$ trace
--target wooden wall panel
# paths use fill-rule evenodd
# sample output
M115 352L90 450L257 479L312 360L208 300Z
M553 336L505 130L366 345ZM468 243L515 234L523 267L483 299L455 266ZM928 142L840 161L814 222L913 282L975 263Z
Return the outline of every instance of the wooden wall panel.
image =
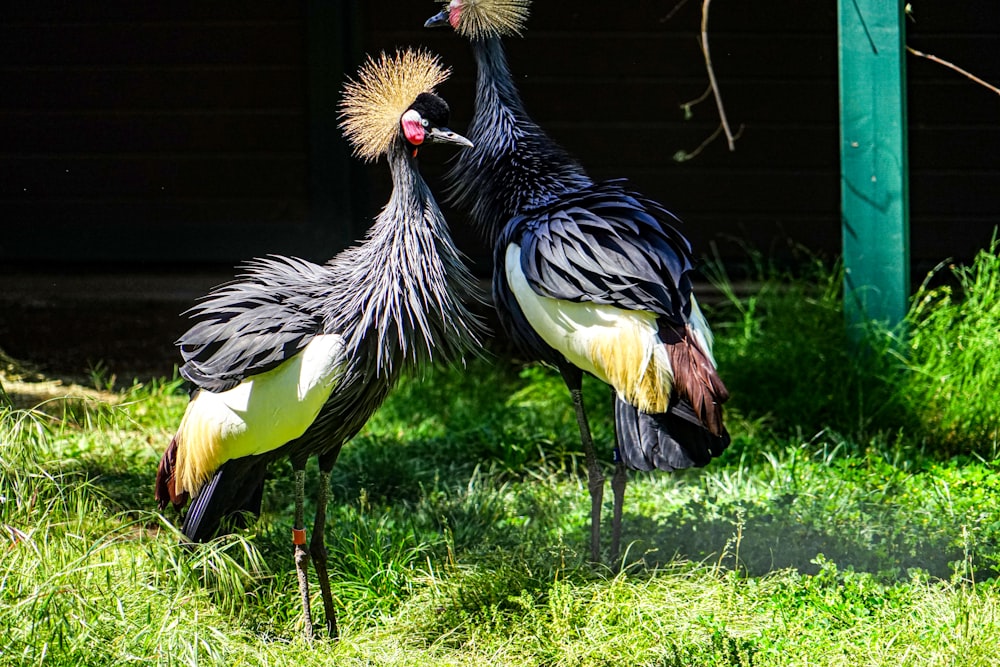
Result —
M71 154L105 155L110 154L175 152L185 147L196 147L199 153L214 153L287 152L290 147L302 147L307 143L305 114L301 108L247 113L234 110L216 112L207 110L189 111L89 111L68 113L24 111L6 113L8 122L0 125L0 144L7 153L25 156L39 153L40 149L58 137L60 151Z

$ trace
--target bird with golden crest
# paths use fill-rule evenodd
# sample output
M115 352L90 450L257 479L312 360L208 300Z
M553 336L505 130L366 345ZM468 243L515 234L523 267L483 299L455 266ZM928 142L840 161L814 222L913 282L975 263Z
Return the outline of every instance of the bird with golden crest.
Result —
M239 523L242 516L259 514L267 465L281 456L290 458L295 477L292 539L303 610L303 633L313 636L307 568L311 559L317 572L329 635L337 636L336 616L326 563L325 532L330 473L342 446L362 428L404 373L434 361L456 361L479 351L484 326L469 308L479 298L474 281L451 238L444 218L418 168L417 154L425 144L441 142L468 148L472 143L447 128L449 105L433 91L449 75L436 57L425 51L406 50L369 59L344 89L340 124L357 157L369 161L385 155L394 181L392 195L363 240L321 265L291 257L271 256L250 261L236 281L216 288L187 313L195 323L178 341L184 362L179 373L193 385L190 401L176 433L160 462L155 495L162 508L171 503L180 509L192 498L181 528L189 542L203 542ZM311 456L318 456L320 476L312 538L307 548L304 521L305 464Z
M705 465L726 448L731 440L722 420L723 404L729 397L712 357L712 333L693 293L694 260L690 244L679 229L680 221L660 204L634 191L624 180L595 182L581 165L547 135L529 115L515 85L501 39L523 34L530 12L529 0L453 0L424 24L428 27L448 27L469 40L477 68L475 109L468 133L475 146L459 155L446 176L451 203L467 213L494 250L493 296L503 329L528 357L553 365L561 372L572 397L586 460L591 501L591 560L601 560L600 530L604 477L596 454L583 401L582 375L587 372L613 387L616 434L611 561L618 566L626 468L671 470ZM614 132L604 133L613 142Z

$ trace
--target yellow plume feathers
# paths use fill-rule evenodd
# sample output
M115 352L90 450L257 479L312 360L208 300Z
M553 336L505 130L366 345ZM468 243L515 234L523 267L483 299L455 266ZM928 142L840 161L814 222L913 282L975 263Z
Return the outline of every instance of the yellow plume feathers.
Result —
M522 33L529 14L531 0L457 0L449 5L449 9L459 9L457 32L466 37L474 39L509 36L518 36Z
M356 156L366 161L372 161L387 151L399 131L400 117L421 93L430 92L449 77L450 69L444 68L437 56L425 50L405 49L390 56L383 52L376 58L371 57L359 68L357 80L348 80L344 87L343 98L339 106L342 131L353 147Z

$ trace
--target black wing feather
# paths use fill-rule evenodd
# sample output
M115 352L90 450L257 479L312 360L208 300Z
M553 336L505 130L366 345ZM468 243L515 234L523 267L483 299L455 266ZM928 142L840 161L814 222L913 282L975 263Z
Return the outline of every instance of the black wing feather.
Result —
M693 265L689 241L673 226L678 220L660 205L626 189L624 181L610 181L597 184L562 198L554 204L534 210L514 218L508 226L501 248L515 242L521 245L522 269L530 285L540 295L576 302L585 301L654 313L679 323L690 316L691 272Z
M330 277L325 267L295 258L274 256L254 260L245 266L246 272L233 282L215 288L197 305L185 312L196 322L176 341L185 362L180 369L181 375L199 387L215 393L231 389L248 377L270 370L297 353L316 335L322 331L323 323L318 306Z

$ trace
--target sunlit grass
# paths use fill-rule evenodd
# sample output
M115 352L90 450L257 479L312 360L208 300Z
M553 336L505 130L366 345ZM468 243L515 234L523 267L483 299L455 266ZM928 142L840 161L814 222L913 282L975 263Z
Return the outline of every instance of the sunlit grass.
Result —
M726 298L716 309L717 353L724 377L734 395L731 405L745 414L766 421L768 427L780 433L796 433L806 437L829 429L860 441L882 433L903 433L908 444L945 455L966 453L994 459L1000 439L1000 414L994 398L1000 375L1000 242L995 240L967 266L946 264L933 271L914 296L904 322L893 332L874 325L860 332L861 343L852 344L843 320L843 274L815 260L805 265L804 278L793 280L756 260L759 288L750 295L737 295L729 286L724 270L710 266L708 273Z
M958 288L922 291L915 300L907 336L873 331L875 348L887 353L865 357L847 349L839 307L839 276L820 267L794 282L767 279L753 296L731 296L712 313L718 335L718 358L733 395L726 418L735 440L726 454L702 470L632 476L625 507L625 567L621 573L587 564L588 499L575 422L565 388L555 372L494 359L407 380L342 454L335 471L327 541L343 639L303 642L290 544L291 486L287 463L277 464L267 485L263 516L251 529L193 549L180 546L172 515L159 516L151 498L155 465L187 401L177 380L137 383L107 401L87 399L62 407L57 398L33 411L0 406L0 664L19 665L845 665L992 665L1000 649L1000 533L995 391L998 269L994 248L969 269L955 269ZM585 387L597 442L610 459L612 431L608 390L595 381Z
M1000 416L995 399L1000 380L1000 297L1000 243L995 238L989 248L980 251L971 266L943 266L951 275L955 284L932 288L925 283L914 297L908 320L909 327L907 368L911 371L908 386L912 401L922 406L919 416L921 429L935 445L952 452L972 451L987 456L995 456L1000 442Z

